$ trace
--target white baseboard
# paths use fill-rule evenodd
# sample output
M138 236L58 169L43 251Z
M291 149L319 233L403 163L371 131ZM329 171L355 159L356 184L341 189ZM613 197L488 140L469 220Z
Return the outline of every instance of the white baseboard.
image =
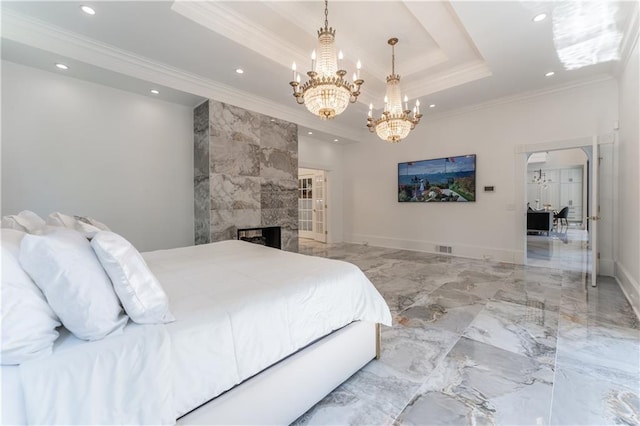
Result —
M523 250L506 250L487 247L481 247L466 245L461 245L444 242L436 242L420 240L412 240L392 238L361 234L344 234L344 242L364 244L370 244L375 246L398 249L403 249L438 254L485 260L519 264L523 264L524 254ZM453 248L450 254L438 252L437 247L441 245L449 245Z
M615 278L630 304L639 318L640 318L640 285L630 274L626 268L621 263L617 262L615 264Z

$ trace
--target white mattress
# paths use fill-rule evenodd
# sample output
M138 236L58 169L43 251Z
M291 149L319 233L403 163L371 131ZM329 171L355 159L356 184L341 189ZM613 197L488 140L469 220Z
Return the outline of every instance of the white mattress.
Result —
M52 357L25 363L18 367L2 366L3 423L114 423L150 424L171 423L179 417L319 338L355 320L362 320L391 325L391 315L384 300L360 270L349 263L285 252L239 241L226 241L219 243L145 253L144 258L167 292L176 322L165 325L141 326L130 322L121 335L111 336L96 342L82 342L65 332L57 342ZM24 399L20 398L19 388L24 390Z

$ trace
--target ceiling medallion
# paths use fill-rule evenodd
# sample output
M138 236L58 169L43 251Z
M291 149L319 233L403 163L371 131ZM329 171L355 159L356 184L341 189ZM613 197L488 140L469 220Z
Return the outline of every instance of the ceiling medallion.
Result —
M408 99L406 94L404 98L404 111L402 107L400 84L400 76L395 73L395 46L398 42L398 38L390 38L387 43L392 46L392 74L386 77L387 84L386 95L384 99L384 110L380 118L376 119L373 118L373 104L370 105L367 121L367 126L370 132L374 132L382 139L391 143L398 143L408 135L410 131L414 129L419 122L421 117L419 100L416 101L412 116L410 115L412 111L408 109Z
M296 70L295 61L292 67L293 79L290 83L293 89L293 94L298 104L304 104L310 112L324 120L331 119L340 114L346 109L349 103L355 103L360 93L360 88L364 81L360 77L360 60L357 64L357 71L353 75L352 82L344 78L347 73L343 68L343 56L341 50L336 57L335 44L335 29L328 27L328 1L325 0L325 18L324 27L318 31L318 53L316 59L316 50L312 52L311 70L307 72L309 80L302 84L300 75Z

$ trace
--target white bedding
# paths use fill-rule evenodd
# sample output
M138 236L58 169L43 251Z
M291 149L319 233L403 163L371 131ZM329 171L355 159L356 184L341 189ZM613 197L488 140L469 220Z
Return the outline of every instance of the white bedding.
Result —
M166 291L176 322L164 325L145 326L129 323L122 334L96 342L81 342L69 335L57 342L52 357L20 365L20 373L29 423L124 423L147 424L172 423L179 417L319 338L355 320L362 320L391 325L391 315L384 300L360 270L349 263L285 252L239 241L226 241L219 243L145 253L144 258Z
M177 417L182 415L315 340L355 320L362 320L391 325L391 317L387 304L359 268L346 262L296 254L239 241L225 241L212 244L145 253L144 258L167 292L176 322L166 325L172 340L174 374L174 399Z
M97 341L87 342L78 339L63 329L54 347L53 354L47 357L22 363L19 367L20 379L23 391L26 420L29 424L168 424L174 422L173 390L170 385L173 375L170 356L171 352L169 336L163 325L139 325L130 322L123 333Z

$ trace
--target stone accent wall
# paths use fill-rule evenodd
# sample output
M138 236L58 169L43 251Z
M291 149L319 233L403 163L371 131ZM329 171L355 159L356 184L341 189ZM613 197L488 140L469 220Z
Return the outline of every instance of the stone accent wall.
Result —
M215 101L209 100L194 109L194 145L195 237L196 244L232 239L237 238L237 229L266 226L282 226L282 249L290 251L298 251L297 173L298 165L297 125Z

